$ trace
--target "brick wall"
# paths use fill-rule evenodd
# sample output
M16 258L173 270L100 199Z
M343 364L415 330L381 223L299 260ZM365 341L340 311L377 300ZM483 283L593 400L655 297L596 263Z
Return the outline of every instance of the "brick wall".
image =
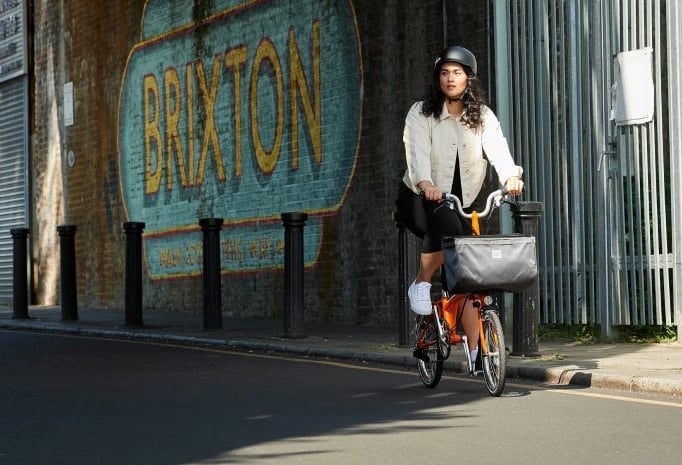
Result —
M130 49L139 33L139 22L143 1L120 1L107 3L106 7L83 1L62 3L40 0L33 3L33 68L34 77L31 144L32 196L36 201L33 206L31 230L39 232L31 235L32 254L34 258L35 304L53 304L58 295L59 280L54 276L59 260L58 239L53 223L77 225L76 242L79 303L86 305L121 307L123 300L123 246L121 230L123 215L119 192L116 165L116 111L121 75ZM74 82L73 126L65 127L62 117L63 86L67 82ZM70 150L74 155L73 167L69 167L67 155ZM38 202L48 198L51 202Z
M124 240L121 223L132 219L123 198L126 194L119 163L118 128L124 71L134 65L131 50L141 42L142 28L153 30L155 21L143 24L145 1L136 0L100 3L81 1L58 3L41 0L34 2L34 68L32 152L33 195L39 197L64 193L46 208L33 208L32 247L38 264L34 267L36 303L54 303L59 282L47 278L57 262L58 251L44 239L56 236L45 218L58 216L61 223L78 225L76 238L79 306L122 308L124 300ZM424 95L434 57L443 46L444 29L442 0L358 1L352 3L358 33L362 75L362 101L359 139L344 139L357 147L352 177L337 209L315 215L321 226L320 248L305 275L306 318L378 324L395 323L397 296L397 233L391 217L394 197L404 164L401 127L410 104ZM265 266L226 270L222 278L223 306L227 315L239 317L280 318L283 304L283 271L277 267ZM147 258L144 277L144 306L146 310L163 309L200 313L203 303L201 279L195 272L160 279L150 275L154 264ZM486 63L487 25L485 2L448 2L447 41L470 46L482 63ZM61 112L62 86L70 80L74 85L74 125L66 128L54 112ZM170 5L159 18L171 23L184 13ZM43 173L56 160L62 171L61 179L47 179ZM282 196L296 189L304 199L310 184L303 182L280 191ZM280 226L271 218L252 227L256 230ZM329 72L341 73L350 64L339 62L334 70L322 69L323 78ZM248 24L250 11L227 19ZM296 11L277 16L281 22L294 21ZM208 47L197 31L192 44ZM202 197L202 208L221 209ZM72 168L65 157L70 150L76 155ZM229 226L221 234L227 238L237 226ZM200 232L191 230L188 237L200 240ZM335 104L330 100L324 103L325 112ZM322 54L333 52L325 48L323 28ZM222 131L226 120L219 120L217 131ZM176 67L182 77L185 68ZM488 69L482 65L484 80ZM246 180L238 188L246 189ZM197 102L201 94L195 89Z

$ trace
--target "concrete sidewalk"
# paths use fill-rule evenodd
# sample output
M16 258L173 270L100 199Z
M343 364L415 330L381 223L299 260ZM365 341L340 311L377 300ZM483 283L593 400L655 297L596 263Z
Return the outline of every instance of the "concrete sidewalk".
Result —
M415 366L411 348L398 346L398 332L396 328L360 325L347 325L336 323L310 322L306 325L306 337L298 339L283 338L284 327L282 321L268 320L243 320L223 319L223 329L204 331L202 313L145 312L143 326L125 326L124 311L78 309L78 321L61 321L61 309L57 307L30 307L28 319L14 319L10 309L0 307L0 329L29 330L67 334L133 339L170 343L277 352L338 359L363 360L394 365ZM507 356L508 376L552 383L646 392L671 396L682 396L682 344L585 344L561 342L540 342L539 347L540 357L525 357ZM463 372L463 354L457 347L446 363L446 370Z

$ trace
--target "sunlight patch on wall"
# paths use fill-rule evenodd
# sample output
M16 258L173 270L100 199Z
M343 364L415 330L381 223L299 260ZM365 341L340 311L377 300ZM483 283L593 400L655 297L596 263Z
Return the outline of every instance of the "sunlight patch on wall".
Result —
M46 120L47 133L49 138L43 174L44 179L37 190L36 205L36 211L39 212L37 220L39 225L38 229L40 233L38 239L37 262L42 264L38 279L38 291L36 296L38 305L56 305L58 301L58 284L60 264L57 226L63 223L64 201L63 190L62 153L62 140L59 113L59 98L53 47L49 44L46 75L47 87L47 110Z

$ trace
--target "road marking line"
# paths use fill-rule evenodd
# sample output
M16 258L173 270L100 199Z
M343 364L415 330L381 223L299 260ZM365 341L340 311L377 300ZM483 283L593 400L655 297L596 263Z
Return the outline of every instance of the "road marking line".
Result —
M632 398L623 396L604 394L572 390L546 389L546 392L550 392L560 394L565 394L579 396L591 397L622 401L627 402L648 404L679 408L682 408L682 404L673 402L660 401L649 399Z
M187 350L192 350L213 353L226 354L267 359L276 359L299 363L309 363L349 369L404 375L414 375L406 368L402 370L359 365L346 362L309 358L305 355L269 354L259 353L245 349L236 349L228 347L220 348L185 345L170 342L154 341L145 341L111 337L47 333L24 330L33 334L73 338L79 338L161 346ZM678 408L682 408L682 403L635 398L570 389L561 389L566 385L547 385L541 386L526 384L511 383L507 382L504 386L553 393L597 398ZM463 375L455 376L443 374L442 378L454 381L481 384L485 383L482 379L470 378ZM364 363L361 359L355 363Z

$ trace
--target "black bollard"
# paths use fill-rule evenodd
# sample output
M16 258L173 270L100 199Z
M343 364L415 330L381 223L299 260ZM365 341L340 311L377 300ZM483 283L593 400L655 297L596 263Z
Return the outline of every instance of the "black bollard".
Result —
M305 338L304 317L304 252L303 229L308 216L306 213L294 212L281 213L282 223L285 229L284 252L284 288L285 297L284 320L284 338Z
M411 328L410 326L413 319L408 306L407 290L409 277L408 276L408 266L407 262L408 250L407 234L405 226L398 211L393 212L393 220L398 230L398 279L399 299L397 307L398 331L398 346L406 346L411 344L410 335Z
M203 325L204 329L222 329L222 324L221 266L220 253L220 233L223 223L223 218L204 218L199 221L203 234L203 292L204 296Z
M77 227L73 225L58 225L57 229L60 239L61 269L61 317L62 321L75 321L78 319L76 268L75 247L75 235Z
M514 295L513 302L513 335L512 355L521 356L536 357L540 355L538 348L539 300L539 282L537 278L531 286ZM515 232L527 236L537 237L539 220L544 205L540 202L519 202L511 205Z
M145 222L127 222L122 224L126 238L125 283L125 325L132 326L143 326L142 305L142 233L145 226Z
M27 265L27 239L29 232L29 228L14 228L10 230L13 240L13 319L29 319L28 308L28 288Z

